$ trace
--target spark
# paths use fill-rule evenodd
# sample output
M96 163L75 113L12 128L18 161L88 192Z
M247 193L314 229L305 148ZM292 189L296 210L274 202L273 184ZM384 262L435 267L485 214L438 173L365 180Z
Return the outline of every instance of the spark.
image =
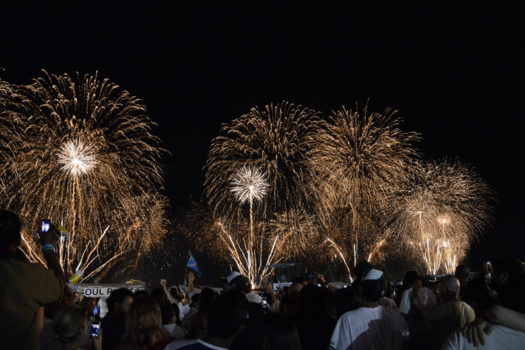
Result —
M75 140L73 141L69 141L63 144L59 151L58 155L59 163L62 164L62 169L69 172L73 176L78 176L82 174L86 174L96 166L96 162L94 153L91 148L85 145L79 140Z
M231 183L231 190L241 204L248 202L258 201L259 203L264 197L268 188L268 183L265 174L255 167L249 166L242 166L236 173Z

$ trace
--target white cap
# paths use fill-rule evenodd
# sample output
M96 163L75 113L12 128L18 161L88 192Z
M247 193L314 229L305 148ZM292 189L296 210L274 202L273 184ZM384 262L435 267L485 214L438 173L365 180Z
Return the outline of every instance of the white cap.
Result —
M230 284L232 280L239 276L241 276L241 274L239 272L235 271L234 272L227 276L226 278L226 282L229 284Z
M361 281L372 280L378 280L383 276L383 272L379 270L375 269L370 269L361 279Z

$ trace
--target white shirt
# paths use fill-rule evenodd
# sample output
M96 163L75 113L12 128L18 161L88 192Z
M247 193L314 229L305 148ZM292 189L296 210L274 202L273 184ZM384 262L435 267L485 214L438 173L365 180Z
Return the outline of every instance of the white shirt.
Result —
M163 328L173 336L177 339L180 340L184 339L186 336L185 332L183 328L174 323L170 324L167 324L163 325Z
M408 341L409 332L407 324L403 316L396 310L390 307L377 306L373 308L362 307L356 310L350 311L344 314L339 318L331 338L329 349L344 350L348 349L351 344L353 350L366 349L376 349L392 350L403 349L404 342Z
M179 310L179 319L182 320L183 320L186 315L190 312L191 308L189 304L185 305L181 302L179 302L177 303Z
M203 346L205 349L220 350L228 350L227 348L219 347L203 341L203 340L198 339L196 340L190 340L174 341L168 344L165 348L165 350L173 350L182 349L180 350L189 349L187 350L196 349L202 349Z
M476 347L468 342L467 338L463 337L459 329L453 333L451 335L445 342L440 350L470 350L487 349L510 350L521 350L525 349L525 333L521 332L499 325L493 325L493 331L488 335L485 334L485 345Z
M399 311L407 316L410 311L411 305L411 301L413 290L411 287L403 292L399 307Z

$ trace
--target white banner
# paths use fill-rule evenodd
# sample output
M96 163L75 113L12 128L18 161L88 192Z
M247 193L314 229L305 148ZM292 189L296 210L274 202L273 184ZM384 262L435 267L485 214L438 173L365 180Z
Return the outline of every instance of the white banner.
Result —
M74 292L78 292L82 294L86 297L95 298L108 298L111 292L116 289L122 288L126 288L133 292L143 290L145 289L145 284L141 284L133 283L131 284L124 283L120 284L85 284L69 285Z

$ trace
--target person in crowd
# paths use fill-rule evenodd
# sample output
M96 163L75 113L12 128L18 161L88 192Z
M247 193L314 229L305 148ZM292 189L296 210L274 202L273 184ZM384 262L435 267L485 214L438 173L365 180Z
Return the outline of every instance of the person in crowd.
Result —
M416 271L407 271L404 277L403 284L403 289L404 289L399 306L399 311L406 316L410 313L411 303L413 293L418 293L422 286L422 281L420 277Z
M301 276L297 277L292 280L292 284L290 287L290 292L292 293L296 293L298 294L301 290L302 288L308 284L308 282L304 276Z
M203 339L206 337L208 330L208 321L209 313L216 299L216 294L212 289L208 288L203 288L199 297L198 312L192 316L191 316L189 329L188 336L189 339Z
M180 326L180 322L178 322L178 309L176 304L171 304L167 298L166 294L164 292L161 288L155 288L150 293L152 298L156 301L160 308L162 317L162 326L169 334L177 339L185 339L185 331Z
M102 319L101 326L104 333L102 346L104 350L110 350L116 347L120 342L125 330L125 314L128 312L133 301L133 293L126 288L118 288L120 289L113 290L107 300L108 314Z
M360 304L356 289L357 289L357 285L353 285L346 288L342 288L337 290L335 294L335 298L336 314L338 320L344 313L359 308Z
M100 350L101 348L102 335L99 331L98 337L89 338L90 323L85 309L76 305L70 305L62 308L55 316L52 323L53 336L51 341L50 350L67 350L90 349Z
M459 280L460 284L460 299L464 301L468 299L469 290L470 276L470 269L468 266L464 265L458 265L456 268L454 276Z
M439 349L447 337L458 328L464 327L475 320L475 313L471 306L460 300L460 282L456 277L448 276L443 279L440 283L439 290L439 298L441 302L433 306L419 309L419 299L414 295L413 302L413 309L414 313L420 312L424 319L432 322L434 337L434 348Z
M364 261L359 261L355 266L352 271L352 273L354 277L354 284L357 284L359 280L363 277L365 273L372 269L372 265L367 261L363 260Z
M281 298L280 303L280 312L285 315L292 317L295 317L299 309L299 294L295 292L291 293L284 294Z
M423 278L422 281L421 287L417 293L417 301L419 306L424 309L438 304L438 298L434 291L433 282L430 281L429 278ZM411 296L414 297L414 295Z
M99 321L100 319L99 314L98 302L96 298L92 298L86 297L84 298L83 298L80 304L80 307L84 309L89 320L92 321Z
M494 288L498 293L497 304L488 307L478 314L477 320L461 330L456 330L445 342L442 348L446 350L459 349L472 349L476 348L489 349L525 349L525 300L523 296L525 292L525 276L523 263L517 259L508 257L495 260L492 281ZM481 306L486 305L487 295L480 292L481 301L475 300L476 304ZM480 291L487 292L486 288Z
M353 284L357 286L358 282L368 271L372 269L372 265L366 261L361 261L356 264L352 272L355 278L355 280ZM389 297L384 295L379 299L380 305L387 307L391 307L397 310L397 305L395 301ZM385 291L388 286L386 279L385 280Z
M199 302L199 301L201 294L199 293L194 293L191 298L191 303L189 304L190 310L185 315L180 324L182 327L188 331L190 327L191 317L199 312L198 308Z
M235 339L240 333L247 316L247 302L245 297L241 291L236 289L231 289L222 293L213 305L209 313L208 334L204 339L182 340L177 340L172 342L166 346L166 350L173 350L182 349L186 350L199 349L213 349L217 350L235 348L234 343ZM240 346L236 347L241 349L244 347ZM248 350L254 348L244 348Z
M0 335L3 349L38 349L40 344L39 334L43 325L43 311L41 307L45 304L58 301L62 298L65 282L64 274L57 258L55 247L59 232L53 224L47 232L39 232L39 242L42 248L42 253L47 263L48 269L39 264L27 263L20 249L21 241L21 222L18 216L10 211L0 210L0 282L1 286L0 291Z
M134 299L129 309L129 313L125 323L125 332L121 342L117 349L122 350L133 350L137 349L144 350L162 350L171 342L175 339L162 327L162 316L160 307L154 299L148 296L141 296Z
M384 281L383 272L375 269L371 269L362 277L358 284L358 292L361 302L361 307L355 310L345 313L338 320L330 340L329 349L350 349L403 349L408 341L408 329L407 324L403 316L396 309L381 306L379 302L384 286Z
M331 335L335 325L335 320L328 315L327 310L326 300L323 288L313 284L309 284L302 288L299 297L299 309L295 317L303 350L316 349L326 349Z
M172 304L176 304L179 311L178 318L180 320L184 320L187 315L191 312L191 299L188 298L186 293L180 288L171 288L169 291L167 287L167 281L161 278L160 283L168 301ZM172 289L174 291L172 294Z
M480 278L484 280L486 283L490 285L491 283L493 269L492 264L490 261L485 261L482 265L482 267L479 273L480 274Z
M262 350L302 350L297 328L292 318L279 314L267 314L265 317L265 321L263 341Z
M248 319L246 322L246 327L236 342L236 346L243 349L259 349L262 343L262 334L260 331L263 327L263 322L264 311L262 302L263 298L254 291L253 292L249 279L238 272L234 272L227 276L226 281L228 283L228 287L240 291L247 301Z

